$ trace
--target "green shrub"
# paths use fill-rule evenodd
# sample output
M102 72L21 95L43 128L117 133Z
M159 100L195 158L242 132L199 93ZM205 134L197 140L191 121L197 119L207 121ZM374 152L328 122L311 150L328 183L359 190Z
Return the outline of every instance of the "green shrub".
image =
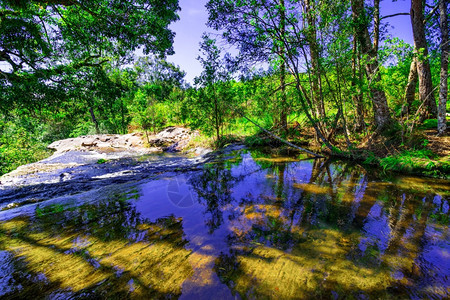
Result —
M369 151L365 160L363 163L366 164L373 164L379 162L379 160L372 151Z
M445 162L441 161L435 161L436 156L431 150L425 149L419 150L406 150L397 155L393 156L389 156L381 159L380 164L384 170L401 171L411 173L418 173L429 176L438 177L444 177L449 174L450 168L450 163Z
M246 146L253 147L262 146L267 144L267 140L263 138L259 135L253 135L245 138L244 142Z
M436 129L437 127L437 119L428 119L426 120L425 120L420 128L425 129Z
M37 161L49 156L50 152L46 147L46 143L42 142L42 135L27 124L22 123L20 119L6 122L4 121L0 121L0 175L7 173L22 165Z

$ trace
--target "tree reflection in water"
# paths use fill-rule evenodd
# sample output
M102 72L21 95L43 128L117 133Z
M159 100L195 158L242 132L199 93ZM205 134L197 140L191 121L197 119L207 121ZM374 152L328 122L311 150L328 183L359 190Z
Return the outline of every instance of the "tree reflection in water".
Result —
M448 287L450 271L446 262L446 254L450 249L448 239L448 189L444 185L432 188L431 193L396 185L390 182L377 180L366 173L360 166L322 160L297 163L282 163L279 158L259 160L253 151L252 158L261 168L258 177L265 177L263 186L235 185L234 190L247 189L246 197L227 199L235 209L230 224L231 232L228 236L229 253L223 252L216 261L215 270L223 281L243 297L273 297L296 298L347 296L358 298L363 296L378 297L414 296L419 297L446 297L450 292ZM310 165L309 180L299 180L298 169L306 170ZM432 209L436 212L433 219L445 222L428 222ZM433 257L423 250L427 247L432 247ZM426 230L433 232L434 236L432 241ZM253 180L246 178L247 183Z
M190 254L183 246L187 243L183 238L182 219L171 216L164 217L152 222L144 219L132 204L122 194L99 203L79 206L75 208L63 209L57 206L51 206L38 212L34 218L26 217L14 219L0 224L0 248L14 253L16 258L8 258L15 266L12 279L8 283L12 288L8 293L4 293L0 296L31 299L37 295L58 298L109 298L124 299L133 291L133 296L138 298L149 297L153 298L176 297L181 294L181 284L194 273L186 258Z
M143 184L139 199L134 200L118 195L99 203L61 209L57 206L37 211L35 217L23 217L0 223L0 257L4 263L2 278L8 278L8 287L0 290L0 296L28 297L32 295L49 296L123 298L233 297L230 293L245 298L280 298L284 299L331 298L448 298L450 294L449 182L407 177L391 177L383 180L355 164L322 159L300 161L294 158L261 151L245 149L220 157L200 170L185 174L195 204L188 207L178 207L168 200L163 186L174 180L171 176Z

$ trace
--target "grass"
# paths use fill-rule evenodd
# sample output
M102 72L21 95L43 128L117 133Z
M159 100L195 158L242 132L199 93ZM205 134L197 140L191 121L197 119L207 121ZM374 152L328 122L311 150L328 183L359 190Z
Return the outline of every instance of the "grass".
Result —
M405 150L398 154L380 159L380 166L386 171L393 171L424 175L434 177L442 177L446 178L450 176L450 160L448 158L439 159L431 150L425 149L419 150Z
M97 164L103 164L109 161L109 160L101 158L102 159L97 160Z
M197 148L214 148L214 139L215 138L204 135L200 134L200 135L195 136L190 140L185 149L187 150Z

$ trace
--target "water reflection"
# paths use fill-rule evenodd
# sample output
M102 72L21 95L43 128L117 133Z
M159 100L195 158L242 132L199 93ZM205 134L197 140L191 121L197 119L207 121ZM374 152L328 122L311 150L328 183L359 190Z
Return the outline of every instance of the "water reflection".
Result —
M0 281L0 297L28 297L121 298L282 298L290 299L325 298L448 298L450 294L449 182L408 177L381 179L365 171L361 166L323 159L301 161L261 151L249 151L245 149L220 157L200 170L165 177L141 184L138 199L129 198L128 193L118 194L105 201L73 207L41 206L33 217L21 217L0 223L0 259L2 263Z

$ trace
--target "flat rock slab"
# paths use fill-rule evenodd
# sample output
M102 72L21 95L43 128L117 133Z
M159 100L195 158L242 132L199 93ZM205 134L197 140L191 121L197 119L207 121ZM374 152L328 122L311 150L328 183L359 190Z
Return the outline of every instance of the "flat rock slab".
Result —
M143 134L138 133L123 135L109 135L109 134L85 136L57 141L47 147L56 151L48 158L35 163L24 165L11 172L0 177L0 210L18 206L22 203L33 203L48 200L52 198L99 188L108 185L140 180L159 174L172 171L196 168L211 158L207 155L211 150L202 148L192 149L184 154L162 153L165 149L177 152L188 143L193 134L187 128L169 127L164 130L159 137L154 137L168 142L170 149L158 147L147 147Z
M71 151L96 151L102 153L119 152L127 150L128 151L138 152L142 154L166 151L171 152L178 152L184 150L193 136L199 135L197 131L192 131L186 128L173 126L166 128L157 134L147 137L142 133L134 133L122 135L114 134L105 134L81 136L76 138L72 138L56 141L46 147L57 152L55 153L61 153Z
M57 152L65 152L75 150L92 150L93 147L106 152L112 152L116 149L120 150L131 149L136 151L153 152L156 150L150 150L146 146L141 133L132 133L134 134L118 135L113 135L107 134L83 136L75 138L72 138L56 141L48 145L48 148Z

